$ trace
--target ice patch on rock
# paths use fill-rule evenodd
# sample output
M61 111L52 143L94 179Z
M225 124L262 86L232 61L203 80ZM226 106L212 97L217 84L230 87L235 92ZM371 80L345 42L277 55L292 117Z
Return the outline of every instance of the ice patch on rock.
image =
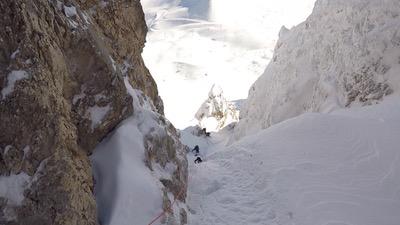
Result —
M18 48L16 51L12 53L10 57L11 59L15 59L17 54L21 52L20 51Z
M89 107L88 110L89 114L90 112L90 116L92 123L91 128L93 129L98 125L101 123L101 122L109 112L111 108L111 106L109 105L102 107L96 105L92 107Z
M114 59L113 59L110 55L109 58L111 62L112 67L114 72L117 71L117 67Z
M24 159L27 157L31 150L29 145L28 145L24 147L23 150L24 155L23 156Z
M7 77L7 85L3 88L1 92L2 96L2 99L5 99L7 95L11 94L13 92L15 85L16 82L20 80L29 78L29 74L26 71L22 70L14 70L9 73Z
M19 174L12 174L8 176L0 176L0 197L7 199L7 203L8 205L17 206L21 204L24 199L24 191L29 185L30 176L25 173L21 173Z
M69 18L77 16L77 12L76 7L72 6L69 7L64 5L64 12L66 16L67 17Z
M12 147L12 145L7 145L4 149L3 155L6 155L8 152Z

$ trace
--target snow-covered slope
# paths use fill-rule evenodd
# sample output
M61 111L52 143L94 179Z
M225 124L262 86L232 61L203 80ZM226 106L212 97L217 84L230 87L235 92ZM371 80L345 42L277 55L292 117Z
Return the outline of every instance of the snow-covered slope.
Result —
M380 104L358 108L340 110L329 114L307 113L272 126L254 135L250 135L235 143L227 149L223 143L210 145L204 163L190 166L188 203L192 213L189 217L189 224L194 225L212 224L217 225L256 225L265 224L300 225L400 225L400 139L400 105L399 96L392 97ZM226 140L226 135L212 137L211 143Z
M279 30L282 25L293 26L303 21L311 12L314 0L248 0L244 1L240 0L142 0L148 26L150 31L147 37L147 42L143 54L146 64L154 76L158 86L160 94L165 104L165 113L167 118L178 128L182 129L195 124L194 116L198 108L207 97L208 90L215 83L221 86L228 100L242 99L246 98L249 87L262 73L270 59L277 39Z
M162 217L154 223L159 225L161 221L170 224L184 224L187 209L185 204L187 172L186 152L180 142L174 140L177 136L173 127L163 116L155 112L154 106L140 90L133 89L126 77L125 82L128 93L132 96L135 114L123 122L113 133L97 146L91 158L96 185L94 190L98 207L99 222L103 225L119 225L148 224L162 212L171 207L172 212L167 213L166 217Z
M396 0L318 0L312 14L305 22L290 30L282 28L273 58L264 73L254 84L250 89L248 98L241 111L241 120L236 131L236 137L240 137L268 127L276 123L301 114L305 112L329 112L334 109L351 106L372 104L380 100L386 95L400 90L400 1Z

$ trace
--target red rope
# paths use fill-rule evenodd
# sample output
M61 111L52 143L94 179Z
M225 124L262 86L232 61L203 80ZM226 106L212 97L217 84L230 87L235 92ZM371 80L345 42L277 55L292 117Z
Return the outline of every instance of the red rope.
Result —
M185 186L180 190L179 194L175 197L174 198L173 202L172 202L170 207L169 207L158 215L158 216L151 221L148 225L152 225L159 219L164 216L165 216L166 213L169 212L171 213L172 212L172 208L171 208L175 203L177 199L181 197L181 196L184 192L186 188L186 186Z

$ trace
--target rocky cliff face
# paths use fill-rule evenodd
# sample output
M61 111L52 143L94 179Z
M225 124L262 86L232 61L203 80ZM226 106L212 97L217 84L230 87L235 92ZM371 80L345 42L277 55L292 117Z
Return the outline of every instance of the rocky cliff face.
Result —
M0 22L0 144L0 184L0 224L97 224L96 203L93 194L93 183L91 167L88 157L98 143L118 125L121 121L134 113L132 98L127 92L123 77L127 77L129 82L134 88L142 91L150 100L154 106L154 110L163 118L163 106L158 94L156 84L145 66L141 56L147 30L140 2L132 0L128 1L118 0L111 1L83 0L70 1L46 0L2 0L0 4L0 14L3 18ZM182 184L186 182L185 177L178 177ZM179 169L186 170L184 165Z
M310 17L303 23L290 30L283 28L280 33L280 39L276 46L273 58L263 75L254 83L249 92L249 96L241 111L241 119L236 130L237 137L253 133L282 121L299 115L305 112L328 112L339 108L369 105L378 103L387 95L400 90L400 60L400 2L395 0L376 1L372 0L318 0Z

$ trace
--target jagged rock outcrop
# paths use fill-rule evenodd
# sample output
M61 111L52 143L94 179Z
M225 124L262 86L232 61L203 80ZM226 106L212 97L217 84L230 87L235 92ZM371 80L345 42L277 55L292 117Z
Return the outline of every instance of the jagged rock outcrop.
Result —
M145 66L141 56L147 30L142 9L139 1L64 0L2 0L0 4L0 73L0 176L7 189L0 191L0 224L66 224L97 224L96 203L93 194L93 182L90 162L88 158L97 144L123 120L134 113L131 96L127 92L122 76L126 76L133 87L143 92L150 100L154 106L154 110L162 119L163 111L162 102L158 95L156 84ZM12 177L18 177L18 182L4 180ZM12 188L16 193L10 194ZM181 169L186 170L185 164Z
M314 11L306 21L290 30L283 28L280 33L280 38L275 48L274 56L263 75L254 83L249 92L249 96L241 111L240 121L236 129L236 138L259 131L279 122L299 115L305 112L329 112L337 108L368 105L378 103L387 95L400 90L400 60L400 2L396 0L377 1L373 0L318 0L315 5Z
M237 122L239 118L239 111L235 105L231 102L227 101L223 94L222 88L214 84L210 90L208 94L208 98L201 106L195 115L195 117L198 121L201 128L205 128L209 131L217 131L234 122Z

